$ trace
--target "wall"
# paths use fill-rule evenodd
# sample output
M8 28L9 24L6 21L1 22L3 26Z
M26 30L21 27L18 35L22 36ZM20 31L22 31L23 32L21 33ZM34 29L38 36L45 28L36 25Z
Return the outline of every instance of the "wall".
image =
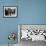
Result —
M11 32L16 32L16 36L18 34L17 31L18 33L17 28L18 18L3 18L3 6L16 6L17 7L18 6L17 2L19 1L17 0L12 1L14 0L1 0L0 3L1 1L0 6L0 44L7 44L9 42L8 38L8 34ZM15 43L19 43L18 42L17 38L18 39L17 37Z
M13 0L15 1L11 0L2 0L2 2L0 4L0 44L7 44L8 42L7 35L8 37L9 32L13 31L12 32L14 31L15 32L17 33L18 32L17 27L18 24L46 24L46 0ZM3 18L3 6L13 6L11 5L19 7L18 8L18 16L15 18ZM16 39L16 44L18 42ZM13 4L13 2L14 2L14 3Z
M45 22L46 16L46 0L19 0L19 5L18 3L19 7L19 19L20 17L19 21L20 19L19 23L24 24L46 24L46 20Z

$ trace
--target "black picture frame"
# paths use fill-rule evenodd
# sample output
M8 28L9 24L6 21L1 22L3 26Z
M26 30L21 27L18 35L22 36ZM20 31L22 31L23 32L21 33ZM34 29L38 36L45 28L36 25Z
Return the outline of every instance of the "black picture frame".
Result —
M18 10L17 6L3 6L3 17L6 18L14 18L18 16Z

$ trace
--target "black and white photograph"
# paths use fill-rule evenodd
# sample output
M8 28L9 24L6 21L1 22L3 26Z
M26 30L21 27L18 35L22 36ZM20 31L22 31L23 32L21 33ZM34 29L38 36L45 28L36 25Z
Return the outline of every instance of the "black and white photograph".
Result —
M45 42L46 44L46 25L33 24L19 24L18 27L18 41L20 44L18 45L23 46L31 46L32 44L37 44L35 46L38 44L39 45L44 44L40 42ZM34 46L35 45L33 45L33 46Z
M17 15L17 7L13 6L4 6L4 17L16 17Z

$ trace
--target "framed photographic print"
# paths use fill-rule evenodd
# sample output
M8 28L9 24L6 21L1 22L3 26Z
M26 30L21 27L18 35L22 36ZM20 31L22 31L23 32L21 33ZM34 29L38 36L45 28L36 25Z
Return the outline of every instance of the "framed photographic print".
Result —
M18 27L18 42L22 42L20 41L25 40L28 41L26 40L37 41L46 41L46 24L19 24Z
M3 13L4 17L16 17L17 15L17 7L15 6L6 6L2 7L4 8L4 15Z

